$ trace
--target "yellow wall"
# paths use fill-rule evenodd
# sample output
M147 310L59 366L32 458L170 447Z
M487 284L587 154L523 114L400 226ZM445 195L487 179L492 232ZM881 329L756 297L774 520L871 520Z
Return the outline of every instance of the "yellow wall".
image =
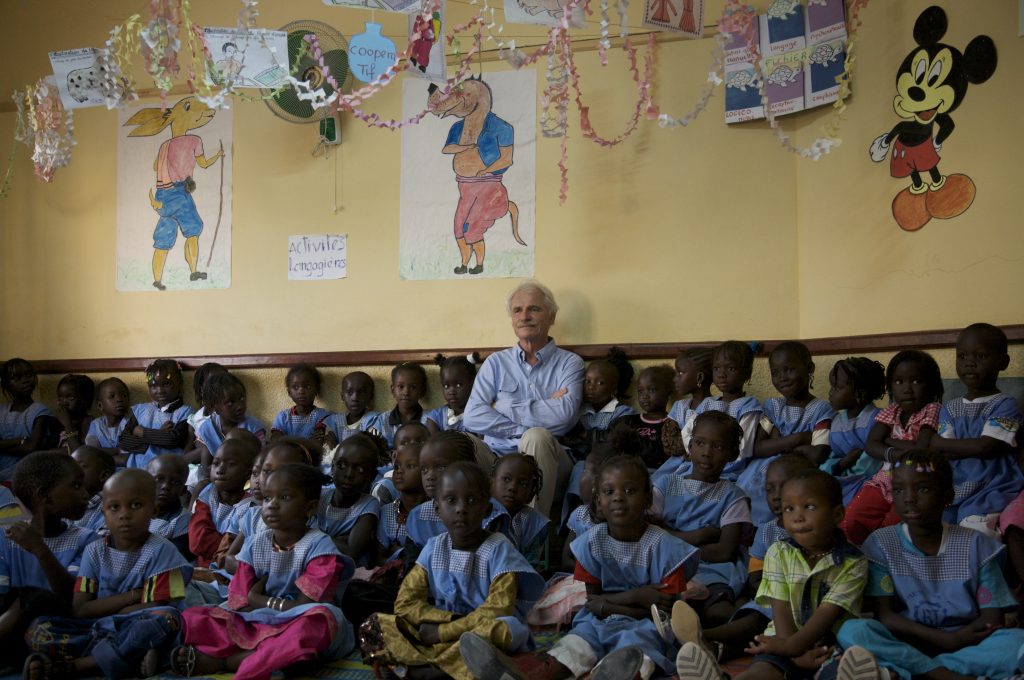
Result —
M558 207L557 140L538 139L536 276L553 287L563 308L554 331L562 343L683 341L735 337L758 338L809 337L958 326L982 318L998 323L1021 322L1020 308L994 292L1019 290L1024 274L1012 264L1024 254L1014 190L1018 175L1014 155L1023 145L1009 118L1024 102L1013 75L1024 67L1024 43L1012 36L1017 7L1008 0L950 4L952 43L961 46L978 31L993 34L1002 60L993 81L972 90L956 117L958 129L944 151L950 168L967 170L979 184L979 199L967 215L913 235L900 234L888 213L888 200L901 184L866 158L869 141L895 123L889 107L894 69L909 45L911 25L925 1L875 2L866 10L853 97L843 129L844 146L818 163L796 159L781 149L761 122L726 128L720 89L705 115L687 129L663 130L647 121L629 141L610 151L581 140L572 115L569 203ZM23 355L31 359L215 354L503 345L511 339L501 300L514 282L503 280L410 282L398 280L398 182L401 135L372 130L346 118L337 186L342 212L332 215L333 163L310 159L313 130L280 122L259 104L235 103L233 281L230 290L189 293L116 293L114 287L116 113L96 108L77 112L74 159L49 186L35 181L25 150L17 152L13 193L0 204L0 356ZM123 0L95 3L0 1L0 93L48 72L47 51L100 44L114 23L142 6ZM335 282L288 282L285 277L286 236L311 230L349 233L349 279ZM593 123L604 134L615 135L629 115L633 93L621 52L612 52L609 69L599 69L596 52L577 56ZM678 115L690 107L706 78L710 41L668 43L659 47L656 96L664 110ZM370 12L326 8L316 0L262 3L261 25L275 27L297 17L327 20L348 35L358 33ZM232 25L237 3L192 3L200 23ZM818 129L821 113L786 118L783 127L804 140ZM368 105L388 118L400 113L400 87L390 87ZM391 35L403 31L404 18L376 15ZM13 129L14 115L0 114L4 154ZM451 3L451 20L465 18L469 5ZM537 35L538 29L515 26L507 33ZM640 3L631 3L631 24L639 25ZM710 2L709 22L722 4Z

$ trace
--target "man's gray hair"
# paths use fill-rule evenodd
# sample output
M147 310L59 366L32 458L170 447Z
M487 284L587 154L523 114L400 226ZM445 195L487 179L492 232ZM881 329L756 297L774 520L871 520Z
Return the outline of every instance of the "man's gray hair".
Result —
M507 311L511 316L512 308L512 298L520 292L533 290L538 292L543 296L546 308L553 315L557 313L558 307L553 294L550 289L535 279L530 279L522 282L507 295L506 306Z

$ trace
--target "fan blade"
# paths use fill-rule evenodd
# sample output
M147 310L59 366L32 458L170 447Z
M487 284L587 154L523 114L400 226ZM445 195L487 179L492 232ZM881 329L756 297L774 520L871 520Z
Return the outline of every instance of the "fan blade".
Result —
M325 65L330 69L330 74L337 83L339 88L343 86L349 75L349 71L348 56L346 51L342 49L336 49L325 52L323 56Z
M273 99L282 110L291 115L306 119L312 119L315 113L313 107L310 102L300 99L293 86L288 86L273 95Z

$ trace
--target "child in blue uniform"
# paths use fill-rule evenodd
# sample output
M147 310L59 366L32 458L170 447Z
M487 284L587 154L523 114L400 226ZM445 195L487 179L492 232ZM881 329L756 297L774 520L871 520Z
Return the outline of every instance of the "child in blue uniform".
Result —
M700 403L692 417L709 410L726 412L739 423L744 433L740 447L740 457L728 466L723 473L723 478L735 481L751 459L758 425L762 415L762 407L756 398L745 393L744 386L750 380L753 369L754 354L750 345L737 341L727 341L714 348L712 358L712 376L714 384L722 394L718 396L709 396ZM693 419L689 418L682 432L683 445L688 450L692 433ZM658 473L686 474L689 470L685 458L675 470L661 469ZM670 458L666 465L670 465L675 460Z
M382 561L396 559L404 546L408 535L406 521L412 509L426 501L427 497L423 489L420 467L420 452L422 447L404 447L396 450L395 463L392 480L398 494L398 499L382 506L377 531L377 539L382 551Z
M442 390L446 405L426 412L423 416L423 423L431 433L453 429L464 432L463 419L464 411L469 399L476 374L476 365L480 363L480 358L477 353L466 356L461 355L449 357L439 354L435 358L435 363L439 364Z
M226 607L192 607L183 613L183 645L174 650L171 664L176 673L187 676L229 672L238 680L269 680L274 672L300 662L338 659L349 653L354 645L351 627L334 603L337 589L352 575L352 563L338 551L329 537L308 523L315 514L321 489L322 474L316 467L302 464L286 464L276 469L263 484L263 519L268 528L249 539L238 556L239 569L231 581Z
M332 449L347 437L361 431L365 431L371 422L377 417L378 413L370 410L374 399L374 383L369 375L361 371L355 371L345 375L342 381L341 394L347 413L338 413L330 415L325 421L326 431L325 444Z
M214 454L222 444L227 433L232 429L241 428L254 434L261 444L265 442L266 434L265 426L256 418L246 414L246 389L239 379L227 372L211 374L204 389L207 406L213 413L210 419L200 425L196 433L202 468L208 471Z
M912 452L902 455L892 469L892 495L901 523L875 531L862 547L871 564L866 594L873 604L875 618L845 622L837 640L847 650L839 666L858 667L867 678L873 656L878 665L903 678L920 677L950 680L980 677L1006 678L1024 670L1024 629L1003 627L1003 610L1017 607L1002 575L1003 546L979 532L942 521L945 509L954 499L953 473L944 455L932 452Z
M390 391L395 400L395 407L389 411L380 413L368 423L365 429L375 431L386 440L389 449L394 449L394 437L397 430L401 425L412 422L421 422L423 417L423 409L419 401L427 392L427 375L422 365L409 362L404 362L392 368Z
M679 399L673 403L667 415L676 422L680 429L688 429L699 405L707 398L711 396L711 387L713 380L712 358L713 354L712 348L697 348L681 350L675 359L673 385L675 392Z
M464 641L464 656L477 677L533 678L578 678L592 671L591 678L634 678L638 672L645 680L656 674L672 674L675 647L663 639L649 617L652 603L668 609L677 595L686 589L687 581L695 575L700 561L699 550L659 527L648 524L645 517L653 499L648 469L636 456L615 456L601 466L595 486L597 508L606 520L575 540L571 547L577 563L574 577L587 585L587 604L574 618L572 630L544 654L525 659L508 659L492 648Z
M967 389L965 397L945 402L939 417L938 437L932 439L932 449L943 452L952 464L955 495L952 507L947 511L946 520L985 532L994 538L999 537L995 529L999 515L1024 487L1024 476L1015 456L1018 443L1017 434L1024 419L1014 397L1000 392L996 382L1000 372L1008 367L1007 339L1003 330L988 324L972 324L959 334L956 347L956 372Z
M547 542L550 519L529 506L543 482L541 473L534 458L520 454L507 454L498 459L491 472L491 496L503 505L509 516L509 537L518 550L538 570L544 561L544 548Z
M13 485L16 496L31 513L31 521L16 523L0 533L0 644L5 651L5 661L17 663L24 654L24 632L33 619L42 615L70 615L71 594L85 547L99 536L68 522L81 518L89 496L84 487L84 474L71 458L60 452L34 452L24 457L16 466Z
M326 427L323 421L332 414L326 409L316 406L315 402L321 388L322 378L320 371L314 366L307 364L299 364L291 367L286 375L285 384L289 397L294 403L293 407L279 412L273 422L270 434L271 440L281 436L293 436L311 439L322 445L325 438Z
M398 452L408 449L413 449L418 454L421 448L431 436L430 432L426 425L417 422L404 424L395 432L394 443L394 453L389 456L383 438L371 432L363 433L364 438L368 438L378 449L378 460L385 463L376 468L376 476L371 487L371 493L383 505L390 503L398 497L398 492L393 482L392 477L395 460Z
M626 355L618 347L613 347L606 358L591 361L585 370L582 407L577 425L562 437L562 442L572 450L572 454L577 461L583 460L593 447L606 438L613 422L634 414L634 409L623 401L628 397L628 389L632 381L634 370Z
M150 533L149 526L155 510L155 483L145 470L127 469L108 478L103 490L106 521L111 530L108 538L94 541L86 548L75 584L72 605L74 618L40 618L33 623L25 638L34 653L26 660L24 677L34 679L83 675L101 675L111 678L149 677L165 666L180 626L178 605L184 596L184 588L191 575L191 567L168 540Z
M76 522L77 526L94 531L102 535L106 535L107 531L102 510L102 496L101 492L107 479L115 473L116 465L114 457L105 451L88 445L77 448L71 456L84 472L83 484L90 497L85 514Z
M700 564L695 579L708 588L708 598L693 601L705 626L718 626L728 621L734 610L734 604L747 579L744 552L741 547L744 534L749 535L751 529L750 500L737 485L720 477L726 465L738 457L742 430L733 418L719 411L707 411L695 417L690 449L692 468L688 475L669 475L659 478L655 484L664 494L662 518L668 531L700 550Z
M10 480L15 466L28 453L44 448L49 419L54 415L43 405L33 400L33 395L38 383L37 373L29 362L19 358L12 358L0 365L0 388L10 401L0 403L0 481Z
M182 396L182 375L178 362L170 359L158 359L145 368L147 385L152 402L133 406L131 416L119 439L119 449L129 452L124 461L118 460L127 467L144 469L152 459L163 453L175 453L181 455L187 442L189 434L187 418L193 413L193 408L183 403Z
M850 502L866 480L875 474L883 463L871 457L866 450L868 438L880 408L873 403L885 394L885 369L879 362L863 357L849 357L836 362L829 374L830 386L829 401L836 413L832 421L829 435L830 457L819 467L823 470L837 476L843 488L845 504Z
M128 387L121 379L110 377L99 382L96 391L100 416L92 420L85 440L85 444L102 449L114 456L124 455L119 446L119 440L129 420L127 416L130 400Z
M317 512L318 528L332 538L340 551L351 558L359 566L371 565L375 550L375 537L380 511L380 502L368 492L377 470L378 453L376 447L365 435L347 438L342 444L332 467L333 485L324 488L321 493Z
M474 462L456 462L444 471L438 483L433 503L447 530L429 540L403 581L396 600L394 615L378 614L371 616L360 628L363 655L377 666L404 667L412 679L431 666L458 680L498 676L482 675L461 660L459 639L465 634L473 633L507 651L513 652L527 648L531 641L525 615L543 590L543 581L504 535L487 531L482 525L490 510L489 481L485 472Z
M188 468L181 456L174 454L163 454L150 462L147 470L154 478L156 486L156 504L154 516L150 523L150 531L169 540L189 562L195 558L188 548L189 538L188 534L191 517L191 512L182 502L188 472Z
M189 526L189 549L197 558L197 565L205 567L216 560L223 536L228 526L228 520L237 505L246 503L245 483L249 478L256 452L252 447L237 439L228 439L218 449L212 465L211 483L201 491L195 503Z
M86 443L86 438L92 419L90 412L93 405L96 387L94 381L88 376L80 374L67 374L59 381L57 389L57 401L58 407L54 414L61 428L57 447L66 449L69 453L79 446Z
M750 495L752 503L752 515L756 525L771 520L772 515L763 495L765 470L769 461L775 456L786 451L793 451L806 456L818 466L827 458L831 420L835 414L828 402L814 396L810 391L813 386L814 363L808 349L803 343L792 341L780 343L771 353L769 359L772 383L782 396L767 399L764 404L764 414L754 447L753 458L737 480L737 484Z

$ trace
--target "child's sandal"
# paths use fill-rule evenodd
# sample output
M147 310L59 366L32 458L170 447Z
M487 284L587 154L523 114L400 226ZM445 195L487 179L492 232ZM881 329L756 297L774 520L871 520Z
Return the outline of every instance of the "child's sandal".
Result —
M44 653L31 653L25 661L22 676L23 680L64 680L73 676L71 663L63 659L52 659Z
M172 649L171 658L171 669L174 674L186 677L192 677L195 671L196 661L196 651L194 645L181 645Z

